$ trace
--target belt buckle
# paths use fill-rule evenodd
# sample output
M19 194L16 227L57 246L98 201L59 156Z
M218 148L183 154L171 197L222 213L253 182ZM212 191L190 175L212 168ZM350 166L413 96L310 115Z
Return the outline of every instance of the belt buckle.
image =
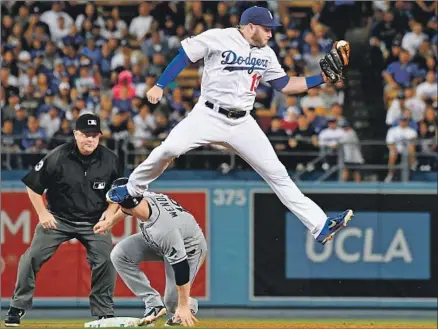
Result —
M229 110L227 116L228 118L232 118L233 112L234 111Z

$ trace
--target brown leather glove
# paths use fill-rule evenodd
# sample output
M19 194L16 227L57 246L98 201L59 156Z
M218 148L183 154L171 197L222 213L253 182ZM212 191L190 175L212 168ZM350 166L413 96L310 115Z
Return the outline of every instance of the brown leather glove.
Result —
M350 50L350 44L345 41L336 41L333 46L329 53L326 54L324 58L320 60L320 66L322 71L326 76L330 83L335 83L344 78L343 74L344 68L348 66L349 62Z

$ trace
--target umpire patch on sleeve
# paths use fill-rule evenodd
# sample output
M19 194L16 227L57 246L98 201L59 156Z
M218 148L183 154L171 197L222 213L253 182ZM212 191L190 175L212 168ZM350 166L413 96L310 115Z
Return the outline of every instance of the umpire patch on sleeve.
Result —
M93 185L93 189L102 190L105 188L106 184L105 182L94 182Z

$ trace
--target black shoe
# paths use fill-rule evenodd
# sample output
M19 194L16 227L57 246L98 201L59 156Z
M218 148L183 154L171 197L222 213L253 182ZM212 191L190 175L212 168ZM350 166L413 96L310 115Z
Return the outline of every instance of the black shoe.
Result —
M7 315L5 319L5 326L8 327L19 327L22 318L25 314L25 311L26 310L13 307L10 307L8 311Z
M150 324L154 322L163 316L167 314L167 311L165 307L163 306L158 306L160 307L155 307L151 309L148 313L145 313L139 325L145 325Z
M100 316L99 315L98 320L109 318L114 318L114 315L106 315L104 316Z

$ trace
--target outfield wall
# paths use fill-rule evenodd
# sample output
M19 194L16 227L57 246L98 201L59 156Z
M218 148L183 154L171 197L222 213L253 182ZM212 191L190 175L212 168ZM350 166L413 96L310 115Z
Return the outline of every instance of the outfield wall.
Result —
M436 297L438 293L438 241L432 239L432 232L438 231L438 216L436 202L437 184L370 184L307 183L299 185L307 195L321 205L328 214L336 213L350 207L357 213L350 226L339 233L335 240L322 247L313 241L299 220L286 210L264 182L244 181L161 181L153 184L152 188L170 194L196 216L208 239L210 248L209 257L195 283L193 292L205 307L338 307L437 308ZM44 265L37 278L35 307L71 307L88 305L90 278L85 249L74 239L62 245L52 259ZM14 287L16 271L20 256L30 244L37 219L21 183L14 181L3 181L2 187L1 238L1 287L2 307L6 306ZM141 305L119 278L116 287L116 305L130 307ZM159 291L164 291L164 277L162 264L143 264L143 268ZM134 218L128 218L113 230L114 243L138 230Z

